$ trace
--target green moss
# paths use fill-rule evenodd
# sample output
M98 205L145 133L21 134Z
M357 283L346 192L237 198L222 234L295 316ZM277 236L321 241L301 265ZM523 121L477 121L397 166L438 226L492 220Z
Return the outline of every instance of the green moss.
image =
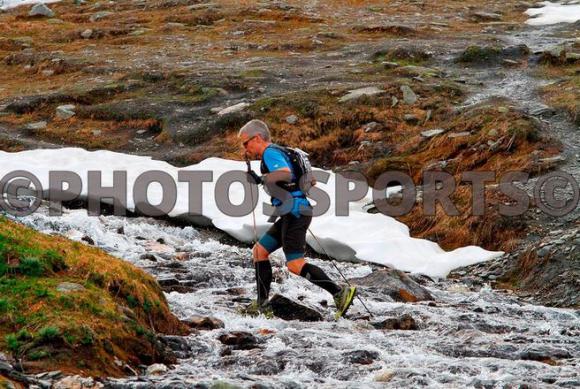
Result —
M473 46L469 46L461 55L458 59L458 62L467 63L477 63L488 62L496 60L501 54L502 50L500 47L490 46Z
M125 373L114 368L114 357L136 365L150 360L164 362L155 347L156 341L153 329L170 334L183 334L186 330L170 312L161 290L153 278L129 264L109 256L100 250L75 243L59 237L44 235L0 217L0 264L5 264L5 270L0 277L0 351L9 352L24 363L25 367L33 372L57 368L69 372L79 372L78 359L82 358L85 362L83 369L84 374L116 376ZM123 320L117 309L118 304L127 304L124 296L130 296L134 303L135 321L131 323ZM84 290L68 293L57 292L57 286L64 281L84 285ZM143 336L135 339L135 325L139 325ZM25 365L32 360L36 361L32 366ZM104 344L109 344L108 351L104 349Z

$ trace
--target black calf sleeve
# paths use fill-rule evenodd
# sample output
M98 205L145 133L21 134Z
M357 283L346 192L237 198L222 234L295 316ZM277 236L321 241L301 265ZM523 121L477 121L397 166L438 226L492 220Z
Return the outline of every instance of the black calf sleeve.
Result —
M303 266L300 275L316 285L324 289L333 295L341 291L341 288L335 283L325 274L323 270L316 266L308 263Z
M258 296L257 300L260 305L267 301L269 297L270 287L272 280L272 269L271 264L269 260L255 262L255 266L257 287L257 292Z

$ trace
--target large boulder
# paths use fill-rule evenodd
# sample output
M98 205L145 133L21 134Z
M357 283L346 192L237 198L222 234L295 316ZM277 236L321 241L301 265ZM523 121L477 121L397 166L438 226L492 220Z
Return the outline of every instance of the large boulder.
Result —
M270 299L270 303L273 313L275 316L284 320L296 320L312 322L313 321L320 321L323 319L321 314L315 310L293 301L281 295L277 294Z
M349 280L352 284L363 287L367 290L390 296L393 300L403 302L411 302L433 300L433 298L429 291L413 280L403 272L389 268L375 271L364 277L356 278Z
M42 3L38 3L40 4L35 4L31 9L28 15L31 17L46 17L51 18L55 16L55 14L49 7Z

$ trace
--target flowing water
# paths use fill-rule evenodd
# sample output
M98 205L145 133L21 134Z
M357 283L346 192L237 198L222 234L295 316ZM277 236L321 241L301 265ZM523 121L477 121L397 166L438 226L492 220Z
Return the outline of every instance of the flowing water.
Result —
M167 297L173 311L182 319L197 315L209 315L223 320L226 328L202 332L181 339L186 346L176 367L162 377L138 377L110 381L116 387L193 387L197 384L211 384L218 380L246 387L259 384L275 387L414 387L419 386L440 387L513 387L523 383L536 387L572 387L580 385L580 312L523 304L510 294L493 291L488 287L473 288L451 281L428 282L427 287L436 301L411 304L395 302L386 296L371 290L362 290L362 296L374 315L372 319L332 320L333 306L326 308L320 303L331 297L301 278L289 275L283 266L276 266L273 290L318 310L326 317L323 322L305 322L244 316L238 312L242 304L254 297L254 272L250 265L251 252L247 248L220 243L212 233L146 218L126 218L111 216L88 217L85 210L68 210L62 217L49 217L40 212L18 220L43 232L60 234L79 241L89 236L97 246L146 270L166 284L171 280L189 288L187 293L169 292ZM259 347L249 350L236 350L223 354L224 347L217 337L230 331L247 331L258 337ZM409 314L417 321L418 330L377 330L369 323ZM348 278L365 276L374 270L367 264L342 264L338 265ZM327 261L309 259L337 279L338 275ZM362 317L366 313L357 301L349 316ZM188 260L175 260L176 253L188 253ZM275 255L274 261L280 265L284 259Z

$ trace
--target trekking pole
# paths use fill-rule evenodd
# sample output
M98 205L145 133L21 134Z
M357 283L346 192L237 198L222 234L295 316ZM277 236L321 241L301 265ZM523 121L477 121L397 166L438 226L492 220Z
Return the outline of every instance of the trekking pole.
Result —
M308 230L322 250L324 254L330 261L334 267L350 288L352 286L348 280L336 264L334 260L330 257L318 239L311 230L309 227ZM357 299L358 299L365 309L370 316L371 317L373 317L373 315L362 299L359 295L360 294L356 294Z

